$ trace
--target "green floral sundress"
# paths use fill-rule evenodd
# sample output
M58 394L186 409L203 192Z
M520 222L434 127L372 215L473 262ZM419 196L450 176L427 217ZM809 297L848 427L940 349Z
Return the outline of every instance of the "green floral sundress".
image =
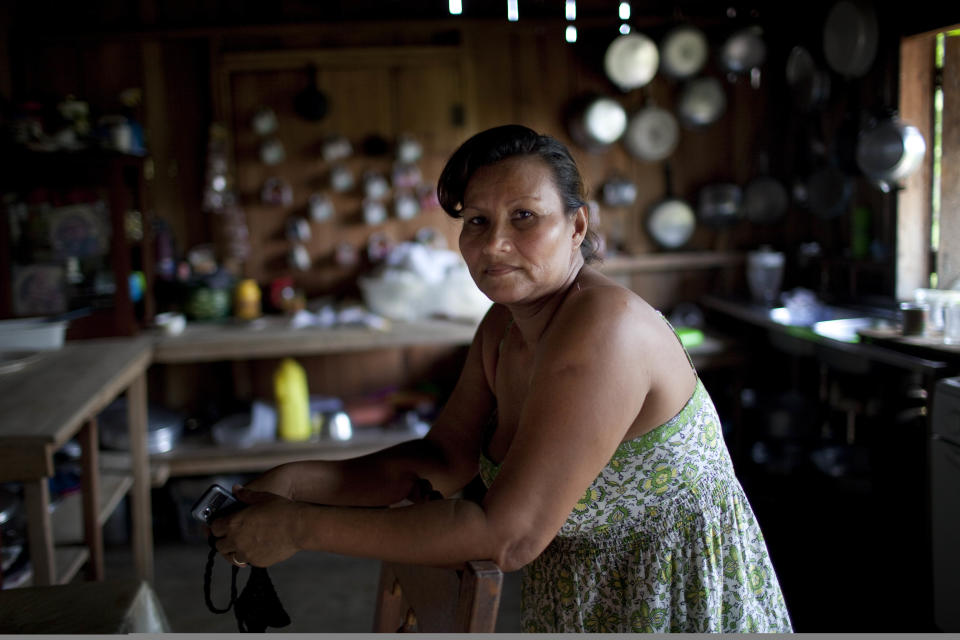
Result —
M521 592L521 630L528 632L792 632L790 619L759 525L734 471L713 402L699 378L694 393L680 413L666 423L636 439L621 443L610 461L571 512L555 539L537 559L523 568ZM489 488L500 466L481 455L481 478Z

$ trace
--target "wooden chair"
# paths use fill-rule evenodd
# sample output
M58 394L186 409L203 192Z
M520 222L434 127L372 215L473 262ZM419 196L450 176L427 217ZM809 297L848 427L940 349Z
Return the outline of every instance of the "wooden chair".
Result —
M461 632L494 633L504 574L495 563L490 561L470 561L464 570L443 569L431 567L382 562L374 623L374 632Z

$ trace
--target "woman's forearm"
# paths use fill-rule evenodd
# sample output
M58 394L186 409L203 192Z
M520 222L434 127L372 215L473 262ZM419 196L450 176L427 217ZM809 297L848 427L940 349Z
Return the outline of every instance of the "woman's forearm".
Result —
M296 511L293 536L299 549L325 551L355 556L376 558L389 561L451 567L459 567L469 560L488 559L501 562L504 550L503 536L497 534L480 504L466 500L448 499L388 509L337 507L300 504Z
M302 461L284 464L248 484L248 488L278 493L293 500L317 504L351 506L384 506L397 503L410 495L418 478L429 478L435 486L448 489L460 481L454 478L463 475L452 468L440 448L425 438L402 443L371 454L352 459L332 461Z

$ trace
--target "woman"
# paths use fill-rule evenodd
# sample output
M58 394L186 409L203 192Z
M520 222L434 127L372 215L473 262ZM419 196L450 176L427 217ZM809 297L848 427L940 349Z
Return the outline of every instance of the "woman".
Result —
M732 468L713 405L680 342L664 318L638 296L585 265L593 245L576 162L561 143L524 127L511 125L480 132L462 145L448 161L438 184L439 201L449 215L463 219L459 247L478 286L494 303L480 324L455 389L426 438L343 462L301 462L276 467L237 492L249 508L212 524L219 551L234 562L267 566L306 548L428 565L456 566L472 559L493 559L505 572L523 568L522 625L526 631L686 631L690 632L789 631L790 622L762 535ZM419 500L425 489L450 497L479 473L489 488L480 503L459 499ZM397 504L410 497L415 503L392 509L368 508Z

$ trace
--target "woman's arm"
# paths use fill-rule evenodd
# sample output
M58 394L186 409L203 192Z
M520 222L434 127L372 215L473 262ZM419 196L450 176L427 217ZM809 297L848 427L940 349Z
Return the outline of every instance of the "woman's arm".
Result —
M314 460L289 463L275 467L247 484L248 489L272 493L293 500L319 504L353 506L387 506L407 498L416 487L418 479L425 479L444 495L450 495L464 486L476 475L483 425L494 407L493 398L486 380L482 364L483 323L469 349L463 369L453 392L428 433L424 438L401 443L377 452L352 459L333 461Z
M213 523L213 534L226 536L217 544L223 554L235 552L241 560L264 566L306 549L441 566L456 566L473 559L493 559L506 571L515 570L535 558L550 543L576 503L609 460L636 417L651 385L645 354L657 349L664 335L637 326L654 322L653 318L639 319L636 309L624 309L625 298L617 296L605 301L601 299L562 319L565 328L557 330L540 345L519 427L497 478L486 495L482 505L463 500L443 500L390 509L351 508L311 505L274 499Z

